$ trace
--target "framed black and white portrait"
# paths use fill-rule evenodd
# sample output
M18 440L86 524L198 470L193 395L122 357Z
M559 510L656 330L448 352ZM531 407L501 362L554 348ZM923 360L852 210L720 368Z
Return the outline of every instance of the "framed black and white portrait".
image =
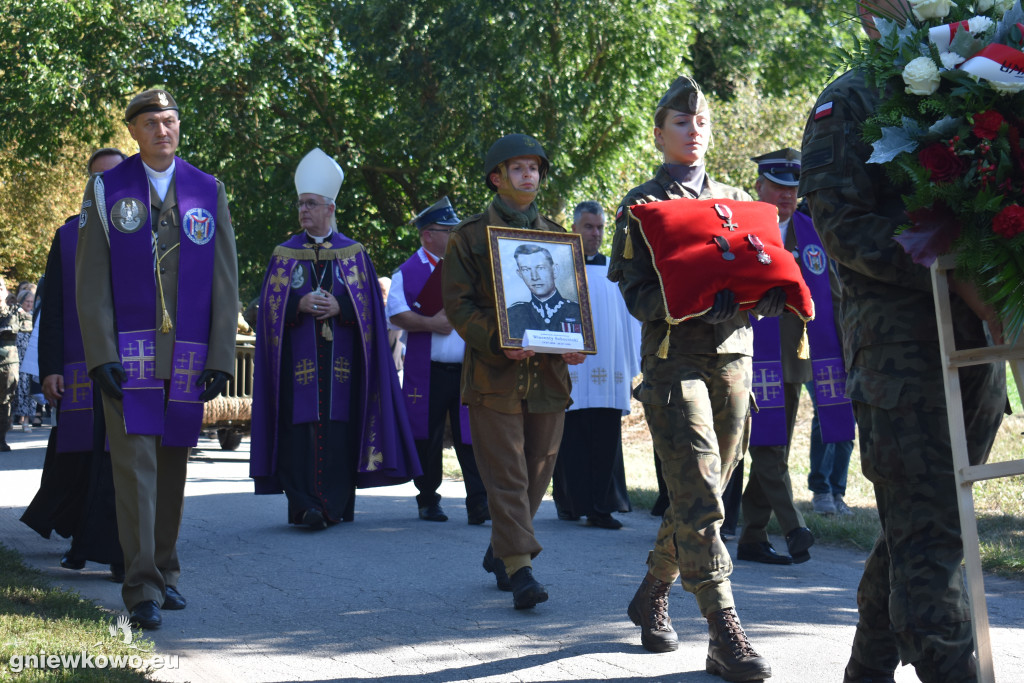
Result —
M596 352L581 236L573 233L559 233L492 226L488 226L490 253L496 293L496 304L502 348L524 348L523 341L527 331L532 331L530 338L546 338L556 348L592 353ZM581 336L581 342L572 343L577 334Z

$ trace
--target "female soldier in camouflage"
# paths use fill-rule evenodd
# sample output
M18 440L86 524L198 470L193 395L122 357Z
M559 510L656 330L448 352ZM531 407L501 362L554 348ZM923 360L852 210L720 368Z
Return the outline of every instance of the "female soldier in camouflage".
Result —
M752 365L752 333L746 311L742 312L729 289L717 292L713 308L702 316L673 326L666 357L658 357L658 349L668 332L664 300L650 250L636 229L627 232L628 207L637 204L681 198L752 200L745 191L710 180L705 171L703 159L711 138L710 108L698 85L689 77L679 77L660 100L654 116L654 139L665 160L654 178L628 192L617 213L609 279L618 283L630 312L643 323L641 348L643 379L633 395L642 402L671 501L648 561L649 570L628 609L629 617L642 628L641 642L648 651L665 652L679 648L667 611L667 598L672 583L679 577L685 589L693 594L709 624L710 642L705 669L730 681L760 680L771 676L770 664L751 647L736 615L729 578L733 564L719 533L724 511L720 492L747 447ZM763 315L780 315L786 299L781 290L771 290L754 311Z

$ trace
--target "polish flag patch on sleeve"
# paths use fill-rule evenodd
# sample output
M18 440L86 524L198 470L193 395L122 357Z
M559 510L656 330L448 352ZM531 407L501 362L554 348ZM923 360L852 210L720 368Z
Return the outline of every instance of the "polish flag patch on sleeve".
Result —
M831 116L833 112L833 102L829 101L819 106L815 109L814 118L815 121Z

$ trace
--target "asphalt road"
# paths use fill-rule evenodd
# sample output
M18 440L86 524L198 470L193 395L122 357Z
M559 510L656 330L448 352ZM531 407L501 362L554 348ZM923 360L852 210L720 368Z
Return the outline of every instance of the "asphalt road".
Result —
M247 440L236 453L221 452L213 441L204 441L191 460L179 549L184 572L178 587L190 603L185 611L164 613L164 628L148 633L160 654L177 655L178 669L163 669L154 676L163 681L328 681L422 683L534 681L709 682L722 680L703 671L708 631L692 597L676 585L669 608L681 642L678 652L654 655L641 649L638 630L624 614L642 575L659 521L642 511L618 516L626 526L615 532L557 520L553 503L544 501L534 524L545 549L535 562L535 574L548 588L551 599L533 610L517 611L479 565L489 537L489 526L467 526L461 483L446 481L441 490L450 522L432 523L417 519L413 485L359 491L354 522L316 533L287 525L284 496L254 496L247 474ZM739 561L732 576L739 614L754 646L771 661L774 683L841 681L856 621L855 593L865 553L846 549L814 547L811 562L782 568ZM46 541L17 520L38 487L47 429L9 434L14 451L0 456L0 539L55 582L116 613L123 610L118 585L109 581L106 567L89 563L81 572L62 569L57 562L69 543L58 536ZM1024 681L1024 583L986 577L996 674L999 681ZM917 681L911 667L900 667L896 681Z

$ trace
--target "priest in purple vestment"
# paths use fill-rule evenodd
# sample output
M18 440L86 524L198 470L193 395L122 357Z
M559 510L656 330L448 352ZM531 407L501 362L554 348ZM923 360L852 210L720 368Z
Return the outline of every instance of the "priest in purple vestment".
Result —
M339 164L317 147L300 161L295 176L300 231L275 248L263 283L256 332L250 471L257 494L286 493L288 504L288 522L317 530L354 517L355 488L399 484L422 474L389 346L382 296L376 273L362 245L336 231L335 204L344 176Z

